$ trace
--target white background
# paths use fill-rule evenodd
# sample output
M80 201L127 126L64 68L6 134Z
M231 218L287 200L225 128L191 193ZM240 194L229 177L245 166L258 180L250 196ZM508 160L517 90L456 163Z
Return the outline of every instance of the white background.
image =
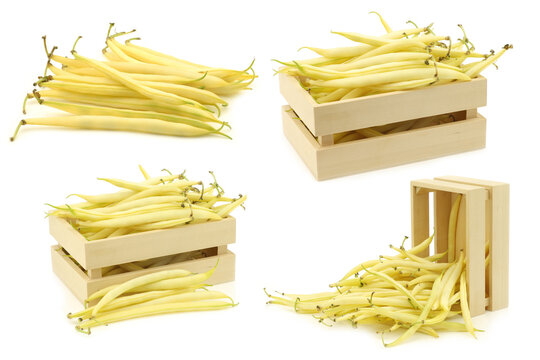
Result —
M538 314L537 257L539 252L538 223L538 165L540 120L538 114L538 47L531 1L504 2L504 7L492 1L323 1L252 2L226 1L106 1L76 2L51 0L14 2L2 12L2 73L0 138L2 249L0 298L2 343L0 352L17 356L53 354L58 358L132 358L201 356L205 358L249 356L263 358L381 357L432 355L442 359L459 356L513 353L535 349ZM483 150L317 183L282 134L280 108L284 101L278 92L278 79L273 76L271 58L288 59L310 55L295 50L304 45L336 47L348 43L328 31L335 30L380 34L384 31L370 10L379 10L396 29L411 19L424 26L435 21L435 32L460 36L456 23L462 23L478 49L484 52L511 42L516 47L499 61L500 69L491 68L484 73L489 79L488 106L479 111L488 119L487 148ZM48 232L44 203L62 203L66 195L75 192L98 193L112 190L96 180L98 176L139 179L138 164L155 174L163 168L179 171L187 169L190 176L210 180L207 170L214 170L228 194L248 193L247 211L237 211L237 281L220 288L234 295L240 306L226 311L162 316L124 322L96 329L90 337L76 332L65 314L81 306L51 271L49 248L55 242ZM287 309L267 305L263 287L290 292L321 292L351 267L364 260L374 258L410 233L409 180L449 174L509 182L511 186L510 308L474 318L475 327L487 330L475 340L467 334L442 333L438 340L420 334L396 349L385 349L372 328L353 329L346 325L327 328L309 316L297 315ZM40 36L47 34L50 45L59 45L59 54L68 54L76 35L83 35L78 52L98 57L110 21L116 22L118 31L137 28L146 45L193 61L215 66L243 68L255 57L258 77L252 90L234 98L222 118L233 124L232 141L220 138L188 139L130 133L23 128L16 142L7 141L21 116L22 99L46 64Z

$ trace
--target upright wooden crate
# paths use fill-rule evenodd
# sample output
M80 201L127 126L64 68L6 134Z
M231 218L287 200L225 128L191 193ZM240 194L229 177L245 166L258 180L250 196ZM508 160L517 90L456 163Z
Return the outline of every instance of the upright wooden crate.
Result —
M430 231L429 216L429 193L433 192L433 201L435 236L435 252L439 253L448 251L448 225L451 207L457 195L462 195L458 218L454 258L463 250L466 258L466 264L469 304L472 317L484 313L486 308L491 311L508 307L508 278L509 222L509 185L504 183L451 176L446 176L428 180L411 181L411 230L413 245L417 245L429 236ZM486 268L485 255L485 244L489 245L489 261ZM422 255L429 255L428 249ZM446 257L440 261L447 261Z
M399 91L322 104L318 104L305 89L301 87L297 79L288 75L280 74L280 90L289 105L282 108L283 129L284 134L311 171L317 180L321 180L404 164L477 149L485 147L486 129L486 119L477 112L477 108L485 106L487 101L487 80L481 76L468 82L457 82L407 91ZM448 123L337 144L333 144L334 134L404 121L429 117L450 113L456 120Z
M91 294L105 287L125 281L152 272L180 268L196 272L204 272L215 266L219 258L219 264L215 272L208 281L212 284L234 281L235 272L235 256L226 246L234 243L236 234L236 218L230 217L217 221L186 225L169 229L149 231L99 240L88 241L64 219L53 216L49 216L50 232L59 244L51 248L53 270L81 302ZM107 276L102 276L102 269L107 267L166 256L188 253L203 249L206 256L194 260L182 261L155 267Z

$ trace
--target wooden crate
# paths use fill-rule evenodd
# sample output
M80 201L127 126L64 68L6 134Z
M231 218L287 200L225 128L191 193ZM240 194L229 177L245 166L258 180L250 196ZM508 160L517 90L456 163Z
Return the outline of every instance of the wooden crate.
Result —
M462 194L457 226L455 250L455 258L462 249L466 257L466 263L469 303L472 316L480 315L487 309L492 311L508 307L508 276L509 222L509 185L504 183L451 176L446 176L428 180L411 181L411 231L413 245L417 245L429 236L431 228L429 222L430 208L429 193L433 192L433 202L435 237L435 253L448 251L448 225L451 207L457 195ZM490 260L486 268L485 261L485 243L489 244ZM429 255L428 249L421 256ZM448 261L446 256L440 261Z
M215 265L219 257L219 264L214 274L209 280L211 284L233 281L235 273L235 256L226 246L235 242L236 226L235 218L229 217L222 220L182 226L170 229L149 231L99 240L87 241L67 220L54 216L49 217L50 232L59 244L51 248L53 270L79 300L83 301L92 293L107 286L125 281L152 272L180 268L196 272L206 271ZM202 258L107 276L102 276L102 269L111 266L167 256L188 253L197 250L205 250L206 256Z
M309 93L303 89L295 78L284 74L280 74L280 90L289 105L282 108L283 127L285 135L311 171L317 180L321 180L389 167L477 149L485 147L486 129L486 119L477 112L477 108L485 106L487 101L487 80L481 76L468 82L457 82L408 91L399 91L322 104L316 103ZM449 123L410 130L387 135L334 144L334 134L404 121L424 118L444 114L452 114L456 120Z

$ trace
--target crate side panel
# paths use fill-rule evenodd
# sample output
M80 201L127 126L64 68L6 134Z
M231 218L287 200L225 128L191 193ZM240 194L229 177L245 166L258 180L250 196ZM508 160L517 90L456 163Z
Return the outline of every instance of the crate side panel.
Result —
M504 185L493 187L492 198L493 205L492 210L491 225L490 268L490 303L488 309L493 311L508 307L509 298L509 190L509 185Z
M315 108L315 116L313 128L308 126L315 136L331 134L413 119L477 108L487 105L487 79L480 77L468 82L458 82L415 90L395 92L375 95L320 105Z
M412 183L411 185L411 225L412 247L416 246L429 237L430 226L429 221L429 193L418 194L415 187ZM429 247L422 252L417 254L420 256L425 257L429 255Z
M404 164L472 150L480 149L485 147L486 128L486 119L480 116L477 118L459 121L452 123L423 128L390 135L359 140L320 148L318 152L318 159L319 179L326 179L395 166Z
M157 257L230 244L235 242L236 231L235 218L229 217L222 220L182 226L170 229L151 231L107 239L90 241L87 248L87 268L96 268L153 258Z

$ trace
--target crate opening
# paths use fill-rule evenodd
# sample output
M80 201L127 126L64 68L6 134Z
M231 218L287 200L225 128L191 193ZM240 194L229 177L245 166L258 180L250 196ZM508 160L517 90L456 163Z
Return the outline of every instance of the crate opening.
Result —
M334 144L338 144L358 140L394 134L412 130L430 127L463 120L466 120L466 111L459 111L440 115L408 120L379 126L349 131L338 133L333 135Z
M457 214L457 221L455 233L455 240L454 244L449 244L448 233L448 225L453 205L460 194L444 191L434 191L432 194L433 202L434 205L431 214L436 227L436 231L435 244L436 248L433 252L448 252L448 254L439 261L442 262L451 262L458 258L461 251L466 251L466 246L467 229L466 220L466 209L465 205L466 199L466 195L462 195ZM485 288L486 308L489 302L490 287L489 274L489 255L490 251L489 240L486 236L484 243L485 270Z
M338 144L378 137L406 132L418 129L428 128L460 121L466 120L470 117L467 110L461 110L438 115L396 122L378 126L352 130L328 135L321 136L318 138L320 145L327 145ZM290 112L293 119L303 121L291 107L286 112Z
M472 316L482 314L490 304L489 295L493 292L487 281L490 267L486 262L486 241L489 245L489 238L486 231L487 225L486 215L488 194L485 188L478 186L435 180L418 180L411 183L412 216L412 225L413 243L417 244L431 232L430 218L433 211L434 240L435 246L434 253L446 253L441 262L453 262L458 259L462 250L465 257L469 304ZM430 255L426 250L426 255Z
M93 269L89 271L101 271L101 273L97 275L104 278L115 275L129 272L142 270L179 263L192 260L195 260L218 255L219 251L219 247L211 247L209 248L169 255L149 259L104 267L100 269ZM91 277L88 270L84 269L64 248L59 248L59 252L64 256L69 257L74 264L83 272L90 277Z

